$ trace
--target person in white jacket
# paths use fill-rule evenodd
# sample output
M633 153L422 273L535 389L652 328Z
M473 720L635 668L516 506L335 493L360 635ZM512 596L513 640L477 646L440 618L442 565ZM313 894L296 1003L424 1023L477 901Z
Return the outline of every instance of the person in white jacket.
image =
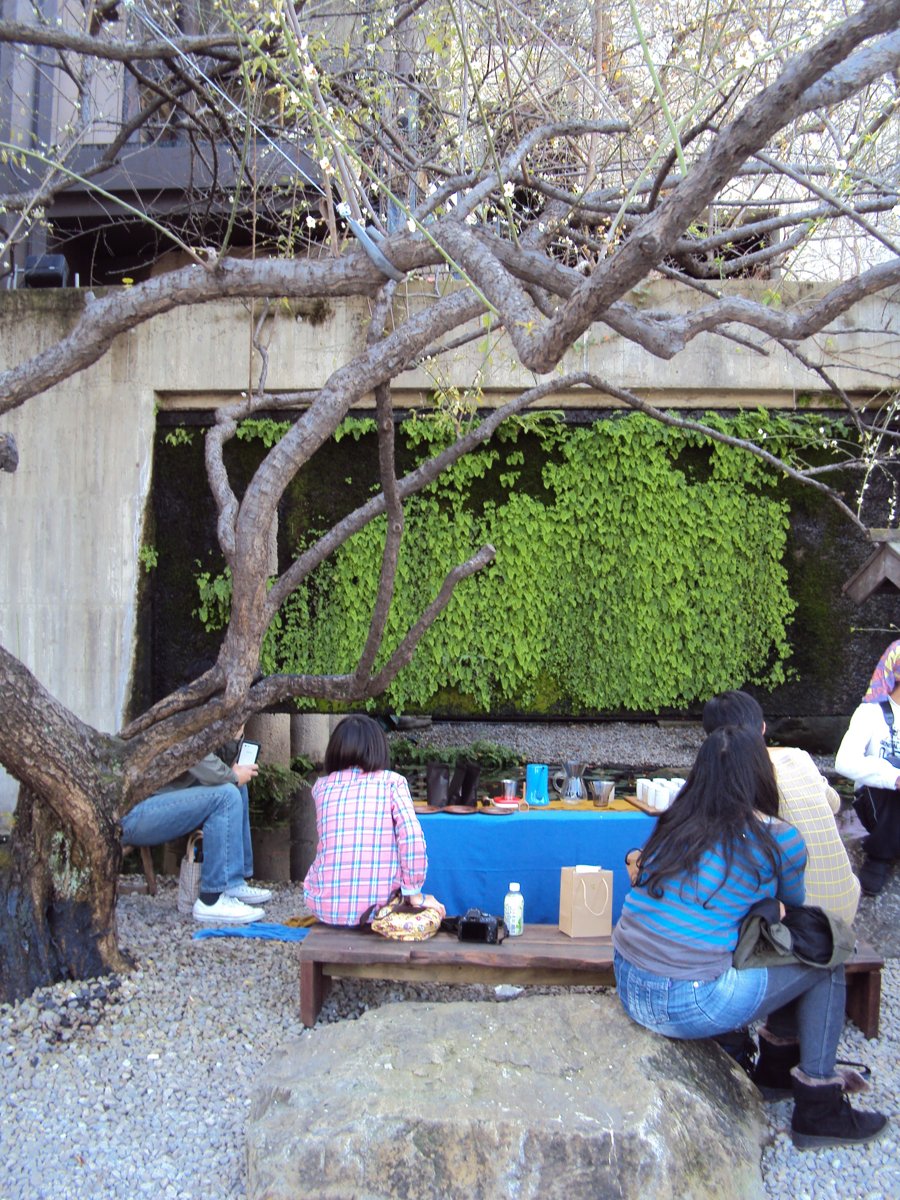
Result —
M854 712L835 758L835 770L855 783L854 807L868 833L863 845L865 861L859 873L862 890L869 895L876 895L884 887L894 859L900 856L900 706L900 640L895 640L888 648L878 663L863 701Z

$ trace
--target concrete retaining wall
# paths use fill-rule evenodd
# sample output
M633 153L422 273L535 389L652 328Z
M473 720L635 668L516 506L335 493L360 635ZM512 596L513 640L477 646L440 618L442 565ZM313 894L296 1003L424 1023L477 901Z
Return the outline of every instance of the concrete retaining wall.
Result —
M131 683L142 522L150 487L152 438L157 408L210 407L244 390L257 367L249 355L251 320L247 307L236 301L215 303L164 315L118 338L100 362L0 420L0 427L16 435L21 463L15 475L0 475L0 639L78 716L104 730L116 730L123 720ZM819 391L822 381L779 350L764 358L721 338L702 335L671 363L659 360L598 326L565 358L564 369L587 369L669 406L795 405L801 393ZM328 306L294 303L271 320L268 387L274 391L315 387L363 345L369 305L362 300ZM829 334L827 356L845 363L834 373L848 390L865 397L884 380L885 362L895 351L881 330L900 326L900 298L888 305L882 297L862 303ZM82 312L83 291L23 291L0 293L0 369L18 364L65 333ZM466 388L480 373L487 403L498 403L533 379L501 345L485 365L482 349L474 343L456 353L446 365L448 382ZM427 398L435 380L426 371L412 371L397 380L396 403L409 406ZM655 282L633 296L639 308L672 303L672 288ZM434 295L434 285L412 284L400 303L418 306ZM0 811L14 807L15 784L0 771ZM746 283L733 289L759 298L766 285ZM577 403L590 406L610 403L604 396L584 394ZM803 348L813 361L821 361L825 351L811 342ZM324 729L310 727L309 737L318 742ZM549 397L547 404L558 408L561 398Z

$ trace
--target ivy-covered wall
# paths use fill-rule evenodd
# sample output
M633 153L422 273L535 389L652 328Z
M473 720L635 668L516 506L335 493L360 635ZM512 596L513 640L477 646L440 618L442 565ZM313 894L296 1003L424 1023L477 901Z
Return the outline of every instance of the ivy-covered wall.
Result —
M452 715L615 715L694 711L715 690L752 684L771 713L838 713L850 710L862 684L852 663L873 664L887 640L893 597L870 601L873 628L865 629L839 590L869 549L833 508L776 477L755 457L633 414L616 413L575 425L558 414L533 414L505 425L487 446L469 457L406 507L406 530L385 646L393 647L439 587L446 571L486 541L497 547L496 562L464 584L378 707ZM175 416L162 415L157 445L152 542L156 561L146 587L143 679L149 700L194 675L212 655L228 603L228 581L213 542L214 517L202 467L202 437L171 426ZM380 563L382 524L378 522L353 539L294 596L266 639L263 666L266 671L342 671L352 666L365 638ZM371 421L351 419L296 480L280 511L280 564L377 487L377 453ZM711 418L738 436L764 433L775 451L825 456L831 427L818 415L755 412ZM399 460L402 471L443 445L452 430L438 418L415 416L399 427ZM246 479L279 427L265 421L247 423L231 451L231 471Z

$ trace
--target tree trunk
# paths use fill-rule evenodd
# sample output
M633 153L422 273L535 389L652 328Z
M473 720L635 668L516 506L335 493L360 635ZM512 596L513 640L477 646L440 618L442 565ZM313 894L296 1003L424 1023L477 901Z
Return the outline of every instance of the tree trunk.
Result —
M130 964L117 945L115 909L117 883L121 858L113 796L98 801L98 808L110 815L85 845L71 827L64 826L49 805L23 785L20 789L12 840L0 863L0 1002L10 1002L28 995L36 988L66 979L82 979L124 969Z

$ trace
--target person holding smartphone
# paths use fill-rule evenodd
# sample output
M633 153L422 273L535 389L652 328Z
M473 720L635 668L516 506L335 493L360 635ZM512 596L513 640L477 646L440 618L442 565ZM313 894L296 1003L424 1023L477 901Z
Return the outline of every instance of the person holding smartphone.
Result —
M199 922L225 924L248 924L259 920L266 914L260 906L271 899L271 891L249 884L253 871L252 843L250 837L248 783L258 772L258 764L239 761L240 741L231 741L215 753L207 756L160 791L140 802L122 818L122 839L125 844L136 846L152 846L189 834L199 828L203 834L203 853L200 894L194 905L193 916Z

